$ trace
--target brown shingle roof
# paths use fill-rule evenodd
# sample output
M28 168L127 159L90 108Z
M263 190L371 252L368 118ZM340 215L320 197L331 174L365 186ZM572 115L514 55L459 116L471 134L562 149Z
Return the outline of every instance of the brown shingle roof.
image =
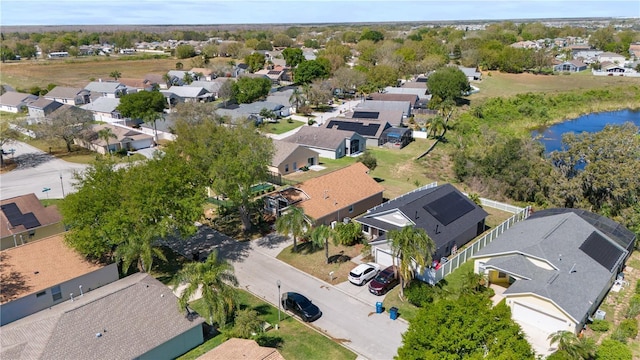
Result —
M62 218L56 206L52 206L44 207L34 193L29 194L2 200L0 200L0 206L8 205L14 203L18 208L22 214L33 213L33 214L40 224L41 227L60 222ZM0 237L3 237L14 234L18 234L26 231L28 229L23 225L12 226L4 211L0 210Z
M82 88L81 88L57 86L54 88L45 95L45 98L53 98L74 99L79 94L85 90Z
M203 355L197 358L197 360L234 360L238 359L249 360L284 360L284 357L274 348L259 346L256 341L248 339L231 338Z
M48 288L101 268L104 266L90 262L70 248L64 242L64 236L61 234L5 250L0 252L0 260L2 264L0 271L3 281L3 290L0 295L0 302L4 303L41 290Z
M306 146L325 149L334 150L338 148L343 143L345 139L350 138L354 136L354 132L334 129L329 129L321 127L303 126L294 134L281 140Z
M308 195L311 199L301 202L299 206L304 209L305 213L313 219L318 219L371 196L384 191L385 188L368 175L369 169L361 163L357 162L347 167L309 180L302 183L297 187Z
M96 124L91 128L95 133L93 140L91 140L91 143L100 146L105 146L108 144L104 139L97 137L97 133L101 130L105 128L109 128L116 137L116 139L110 139L108 143L112 144L117 142L121 142L127 138L134 140L150 139L154 137L135 130L107 124Z
M271 164L272 165L277 167L288 157L301 146L297 144L285 141L273 140L273 144L275 149L275 152Z

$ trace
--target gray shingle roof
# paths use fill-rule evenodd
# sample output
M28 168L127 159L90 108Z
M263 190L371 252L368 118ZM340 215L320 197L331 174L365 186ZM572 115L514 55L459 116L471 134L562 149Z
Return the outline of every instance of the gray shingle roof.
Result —
M71 99L75 99L84 89L80 88L70 87L57 86L54 88L45 95L45 98L49 98L51 99L56 98Z
M301 147L298 144L284 141L275 140L273 141L275 152L270 165L278 166L297 149Z
M100 82L92 82L83 88L92 92L103 93L115 94L119 90L126 89L126 86L117 82L104 81Z
M17 106L21 104L27 104L34 101L38 99L38 97L34 95L30 94L8 91L1 95L0 96L0 105L11 106Z
M52 100L41 97L37 100L27 105L29 108L42 109L56 109L59 107L63 105L63 104Z
M333 129L329 129L320 127L306 126L302 126L298 132L282 140L310 147L323 149L334 150L336 149L344 143L345 139L353 137L356 132Z
M118 98L99 97L90 103L80 106L82 109L94 112L109 113L115 111L117 107L120 103L120 99Z
M167 90L161 90L160 92L164 94L168 93L172 93L182 98L196 98L205 95L209 93L207 90L202 87L178 86L172 86Z
M182 334L195 327L201 326L203 319L199 317L187 319L184 312L179 311L176 298L169 288L147 274L137 273L97 289L87 292L81 297L76 296L73 301L68 301L11 323L2 327L2 348L0 356L4 359L90 359L94 358L127 359L135 358Z
M497 268L505 272L524 276L529 279L518 280L505 291L505 295L533 293L552 301L578 321L582 321L588 314L590 308L615 274L615 270L608 269L599 263L597 259L580 250L581 245L595 232L611 245L617 243L573 211L559 211L554 214L544 214L530 217L526 220L516 224L474 255L473 258L492 257L485 266ZM533 258L546 262L555 270L546 270L535 265L529 260L523 258ZM619 257L616 264L620 265L628 252L618 245Z
M404 115L409 115L411 112L411 103L408 101L394 101L372 100L367 100L357 105L357 109L365 109L388 110L396 110L403 111Z

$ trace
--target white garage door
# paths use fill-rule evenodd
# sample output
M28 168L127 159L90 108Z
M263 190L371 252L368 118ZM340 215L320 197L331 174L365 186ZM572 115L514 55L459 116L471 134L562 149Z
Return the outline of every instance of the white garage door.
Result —
M393 265L393 258L391 254L385 250L376 247L375 250L375 262L381 265L381 269L383 269L389 266Z
M512 309L512 316L515 321L522 322L534 326L547 332L552 333L558 330L570 330L565 320L534 309L526 305L514 301Z

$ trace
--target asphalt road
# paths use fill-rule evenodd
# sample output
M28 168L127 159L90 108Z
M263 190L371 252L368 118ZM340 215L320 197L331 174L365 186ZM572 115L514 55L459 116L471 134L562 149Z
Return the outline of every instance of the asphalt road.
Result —
M33 193L40 199L55 198L63 198L63 192L66 194L75 191L73 184L73 172L85 170L86 165L71 163L58 159L30 145L20 142L13 142L4 146L4 150L15 149L15 154L5 156L9 159L13 159L18 164L17 168L7 173L0 175L0 199L6 199L26 194Z
M387 311L381 314L375 314L375 303L367 292L362 299L358 294L367 287L358 287L348 284L333 285L302 272L274 258L282 249L290 244L289 240L277 235L270 235L264 238L248 242L239 242L203 227L198 235L186 241L178 241L170 246L187 256L198 251L202 259L212 250L217 249L221 255L234 265L235 273L241 287L277 306L280 294L289 291L299 292L306 296L324 312L321 318L310 324L314 328L341 343L359 355L359 359L380 360L388 360L394 357L402 343L401 335L409 326L403 319L391 320ZM354 293L340 287L353 286ZM280 293L277 284L279 279L281 283ZM282 312L283 318L291 314ZM374 297L381 302L382 297Z

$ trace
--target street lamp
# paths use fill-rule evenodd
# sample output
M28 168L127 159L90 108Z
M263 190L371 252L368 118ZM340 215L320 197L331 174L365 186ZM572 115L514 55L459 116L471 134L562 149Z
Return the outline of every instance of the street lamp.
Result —
M59 176L61 184L62 194L63 199L65 196L64 187L63 182L62 175L60 172Z
M278 294L278 300L277 298L278 306L278 327L281 320L281 309L280 311L281 303L280 299L281 297L280 293L281 287L281 281L279 280L277 280Z

